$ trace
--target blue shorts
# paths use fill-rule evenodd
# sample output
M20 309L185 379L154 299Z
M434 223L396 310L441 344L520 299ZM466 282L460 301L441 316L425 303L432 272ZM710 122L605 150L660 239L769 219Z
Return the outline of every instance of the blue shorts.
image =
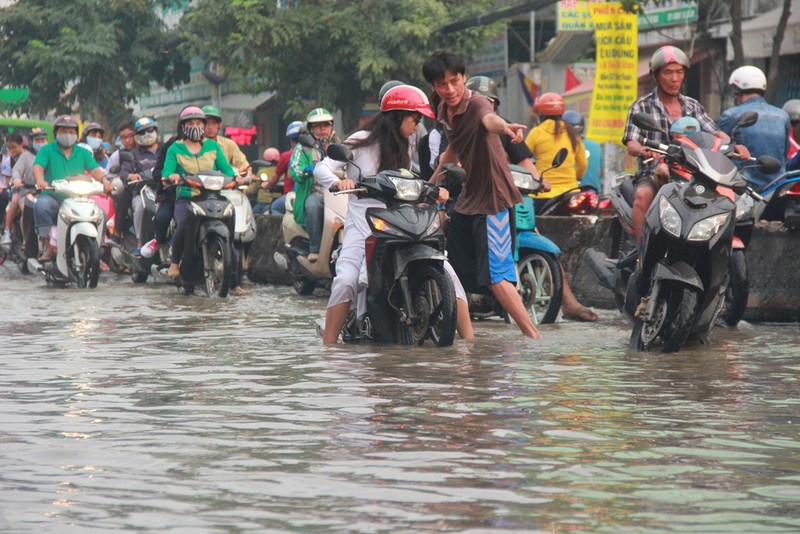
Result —
M507 209L493 215L464 215L456 212L452 214L448 229L447 246L449 260L467 292L475 293L481 288L506 280L516 284L516 272L513 254L515 233L514 225L515 221L513 209Z

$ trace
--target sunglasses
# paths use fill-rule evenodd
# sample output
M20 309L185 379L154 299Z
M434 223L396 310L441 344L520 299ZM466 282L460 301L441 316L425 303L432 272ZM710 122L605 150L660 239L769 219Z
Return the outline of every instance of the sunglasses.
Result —
M151 127L146 129L139 133L153 133L157 131L155 127Z

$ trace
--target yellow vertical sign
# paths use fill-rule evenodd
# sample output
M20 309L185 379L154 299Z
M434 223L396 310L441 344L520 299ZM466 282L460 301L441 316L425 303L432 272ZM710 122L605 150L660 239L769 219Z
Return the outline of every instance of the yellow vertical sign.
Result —
M612 142L621 143L629 107L637 99L638 42L637 14L625 13L619 2L589 5L594 26L596 45L596 70L587 137L599 142Z

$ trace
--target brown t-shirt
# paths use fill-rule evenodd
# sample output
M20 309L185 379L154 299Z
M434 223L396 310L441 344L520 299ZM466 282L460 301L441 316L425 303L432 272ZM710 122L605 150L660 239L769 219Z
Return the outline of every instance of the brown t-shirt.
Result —
M446 105L442 103L439 110L438 120L443 123L449 143L467 174L463 189L456 203L455 211L467 215L492 215L521 202L522 198L510 175L508 158L501 142L499 135L491 133L486 129L481 120L484 115L494 112L488 99L473 91L466 90L465 95L454 114L452 126L447 123Z

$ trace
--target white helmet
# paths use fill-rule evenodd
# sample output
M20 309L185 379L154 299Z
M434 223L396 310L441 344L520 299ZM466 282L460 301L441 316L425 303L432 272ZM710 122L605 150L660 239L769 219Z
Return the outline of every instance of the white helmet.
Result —
M729 84L735 87L738 92L752 92L757 91L763 94L766 90L767 86L767 80L763 71L757 67L748 65L740 67L734 70L729 79Z

